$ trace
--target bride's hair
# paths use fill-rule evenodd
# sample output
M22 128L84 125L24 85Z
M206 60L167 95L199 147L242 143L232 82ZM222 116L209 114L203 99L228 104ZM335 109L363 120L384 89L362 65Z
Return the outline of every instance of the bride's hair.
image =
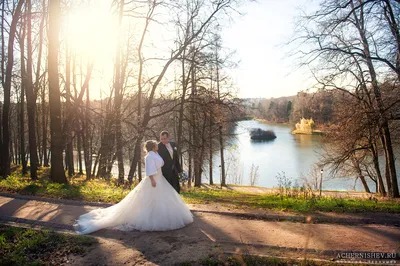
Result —
M145 142L144 146L144 150L148 152L153 151L154 147L157 145L158 145L156 141L154 140L149 140Z

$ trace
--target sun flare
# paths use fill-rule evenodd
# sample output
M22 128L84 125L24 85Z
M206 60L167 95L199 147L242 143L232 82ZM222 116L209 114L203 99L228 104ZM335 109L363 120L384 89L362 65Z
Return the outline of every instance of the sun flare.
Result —
M68 41L70 46L71 52L79 56L94 59L99 64L109 63L109 61L113 54L117 39L116 34L116 18L110 10L110 6L104 1L99 1L94 4L81 5L71 10L67 16L63 26L66 28L66 38Z

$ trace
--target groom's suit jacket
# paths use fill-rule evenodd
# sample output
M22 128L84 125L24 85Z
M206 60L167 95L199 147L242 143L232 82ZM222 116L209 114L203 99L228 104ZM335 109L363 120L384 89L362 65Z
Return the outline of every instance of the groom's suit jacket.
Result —
M164 161L164 166L163 164L162 171L163 175L167 180L175 189L179 194L180 192L180 187L178 174L182 172L182 168L179 162L179 156L177 150L176 145L174 142L170 142L170 144L173 150L173 158L171 158L171 156L167 148L164 144L160 142L158 145L158 152Z

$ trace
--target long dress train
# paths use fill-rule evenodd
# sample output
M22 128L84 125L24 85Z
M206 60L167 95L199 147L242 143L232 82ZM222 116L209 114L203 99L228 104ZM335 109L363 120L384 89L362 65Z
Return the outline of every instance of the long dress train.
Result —
M188 207L180 196L162 175L161 168L163 164L162 158L155 152L150 151L146 157L146 177L123 199L118 203L107 208L96 209L80 216L74 225L75 231L80 234L87 234L105 228L111 228L120 230L129 231L134 229L142 231L162 231L178 229L183 227L193 222L193 216ZM150 176L152 174L156 182L156 187L152 187Z

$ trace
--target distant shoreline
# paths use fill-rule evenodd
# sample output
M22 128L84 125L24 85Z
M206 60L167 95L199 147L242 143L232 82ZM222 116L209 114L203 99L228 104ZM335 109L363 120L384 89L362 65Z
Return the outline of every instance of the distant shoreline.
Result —
M295 130L292 131L292 134L305 135L325 135L323 134L325 133L320 130L313 130L310 134L309 132L295 129Z
M255 118L251 119L262 123L275 124L292 125L288 122L281 122L269 121L264 119L258 118Z
M265 119L253 117L252 119L243 119L246 120L253 120L257 121L261 123L270 124L279 124L292 126L293 125L289 122L279 122L269 121ZM305 135L323 135L325 134L323 131L319 130L313 130L312 133L306 132L308 131L303 131L295 129L292 132L292 134Z

